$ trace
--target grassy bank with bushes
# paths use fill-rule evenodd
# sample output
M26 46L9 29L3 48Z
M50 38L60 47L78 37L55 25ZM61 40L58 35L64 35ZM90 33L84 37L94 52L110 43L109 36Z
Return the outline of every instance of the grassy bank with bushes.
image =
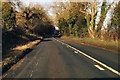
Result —
M97 47L111 51L119 53L120 51L119 52L120 48L120 44L119 46L120 42L116 42L106 41L102 41L98 39L85 38L71 37L66 36L62 36L61 38L69 41L74 41L74 42L87 45Z
M2 62L3 60L2 65L2 71L3 73L10 69L11 67L19 61L26 55L35 48L40 41L41 41L41 37L38 36L34 34L27 33L23 35L18 35L13 32L3 32L2 41L2 46L3 44L2 49Z

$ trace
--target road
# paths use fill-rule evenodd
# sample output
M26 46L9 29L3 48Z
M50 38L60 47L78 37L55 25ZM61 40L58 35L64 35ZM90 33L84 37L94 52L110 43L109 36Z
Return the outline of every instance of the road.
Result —
M11 69L5 74L4 75L5 78L116 78L120 75L118 67L118 53L116 53L102 49L85 45L67 41L57 38L46 38L45 40L41 42L38 46L25 57L21 62Z
M0 27L0 76L3 76L2 75L2 29ZM1 80L1 77L0 78Z

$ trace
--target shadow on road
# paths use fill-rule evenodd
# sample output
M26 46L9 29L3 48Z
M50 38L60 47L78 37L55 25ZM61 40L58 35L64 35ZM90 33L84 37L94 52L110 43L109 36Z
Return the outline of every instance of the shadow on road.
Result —
M41 41L44 42L53 41L49 39L48 39L46 40Z

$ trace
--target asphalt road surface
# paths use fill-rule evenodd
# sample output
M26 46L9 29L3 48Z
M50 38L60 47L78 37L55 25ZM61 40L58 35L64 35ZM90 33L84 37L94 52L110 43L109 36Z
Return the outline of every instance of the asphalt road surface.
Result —
M0 26L0 76L3 76L2 75L2 30ZM1 77L0 78L1 80Z
M18 64L11 69L5 74L4 75L5 78L116 78L120 75L118 66L118 53L116 53L102 49L85 45L67 41L57 38L47 38L43 41L32 51Z

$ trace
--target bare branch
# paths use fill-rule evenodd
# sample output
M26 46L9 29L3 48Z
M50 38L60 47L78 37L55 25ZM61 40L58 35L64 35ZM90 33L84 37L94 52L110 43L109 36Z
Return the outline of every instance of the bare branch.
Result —
M85 14L86 14L86 11L81 10L81 9L80 7L80 12L81 12Z

